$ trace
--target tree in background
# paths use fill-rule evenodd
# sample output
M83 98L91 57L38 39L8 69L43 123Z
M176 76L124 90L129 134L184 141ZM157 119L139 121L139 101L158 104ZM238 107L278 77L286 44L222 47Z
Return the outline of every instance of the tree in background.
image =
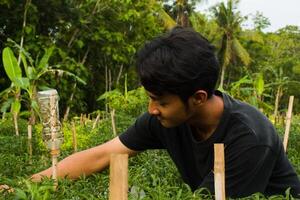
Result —
M239 12L236 12L236 7L239 1L237 0L229 0L226 5L223 2L212 8L216 21L219 26L220 30L222 34L222 38L220 43L220 47L218 53L219 58L221 66L221 70L220 83L219 88L224 89L224 81L225 71L227 67L235 62L236 58L239 58L243 64L248 65L250 62L250 57L246 49L241 45L240 40L241 24L244 19L245 18L241 17Z
M266 63L271 66L270 70L271 74L270 79L273 81L269 83L274 87L274 94L275 98L274 105L274 117L276 122L278 114L278 110L286 108L280 107L280 103L284 93L286 94L285 96L293 95L297 97L299 93L295 90L293 91L291 87L299 86L300 82L299 81L300 76L294 72L295 67L299 65L300 61L299 54L300 45L299 47L300 38L299 36L300 32L298 27L291 26L287 26L287 27L280 29L277 33L268 35L268 44L271 48L270 54Z
M204 2L203 0L177 0L171 1L165 0L163 6L167 13L173 18L177 25L184 27L188 27L192 26L190 16L194 13L195 13L196 6L198 3L198 5Z
M44 80L49 83L49 86L57 88L61 96L62 108L61 110L66 111L67 107L77 104L73 108L75 112L91 112L100 106L96 100L99 95L109 89L119 87L120 80L125 73L133 74L134 68L134 56L137 49L148 39L161 32L163 28L158 22L158 18L155 14L160 7L158 5L150 6L147 1L140 1L136 2L128 1L105 1L95 0L73 1L32 1L27 14L27 22L24 33L24 49L32 54L32 57L39 58L44 49L52 45L56 46L57 50L52 56L51 62L56 63L57 67L63 70L67 70L81 77L87 82L87 86L77 85L69 78L59 79L60 74L56 73L56 77L44 77ZM10 0L9 4L0 4L1 17L0 34L0 44L2 50L7 44L7 38L10 38L19 43L21 33L22 17L24 5ZM135 86L137 81L133 75L128 78L129 87ZM7 78L1 80L5 83L9 82ZM0 70L4 77L3 69L1 66ZM73 99L69 98L73 95Z
M84 0L80 1L52 0L39 1L33 0L20 3L12 0L0 0L0 50L12 45L7 41L8 37L20 45L23 37L23 49L31 54L35 66L44 54L44 50L55 45L55 49L48 64L62 70L66 70L82 78L88 84L84 85L77 84L71 77L61 77L61 73L56 73L52 76L43 76L41 81L54 88L58 89L61 99L61 115L68 119L70 115L93 112L98 109L103 109L106 101L96 102L97 97L107 91L118 89L123 92L125 74L127 74L128 89L132 90L139 85L134 69L135 53L144 42L160 33L173 27L180 21L185 17L184 12L188 13L188 23L215 45L222 68L220 86L231 92L232 85L241 85L237 92L248 89L253 92L258 84L263 78L264 86L263 94L258 95L264 102L274 105L276 91L269 84L276 82L274 72L279 71L276 66L282 66L282 77L288 77L291 82L284 86L286 95L293 94L297 96L298 85L293 82L299 78L299 50L299 31L291 27L276 33L268 33L262 32L268 24L268 19L257 13L253 20L255 27L250 30L243 30L241 24L245 18L240 16L236 8L238 1L234 0L219 4L208 14L195 12L195 4L203 1L168 1L132 1ZM0 93L10 86L10 81L4 71L3 65L0 61ZM281 52L277 53L272 50L276 45L274 35L287 38L286 41L291 41L279 48ZM3 95L0 99L1 105L9 99L7 95ZM239 97L248 101L246 93L241 92ZM240 81L246 75L251 83L243 83L244 79ZM26 22L24 27L24 12L27 7ZM286 104L287 98L281 97L282 103ZM13 48L15 54L18 58L18 49ZM299 109L295 101L295 110ZM276 71L271 72L270 67ZM26 71L22 70L23 76ZM283 105L281 110L287 106Z
M253 17L252 19L253 21L255 31L256 30L260 32L261 32L265 29L271 25L270 20L263 15L262 13L257 11Z

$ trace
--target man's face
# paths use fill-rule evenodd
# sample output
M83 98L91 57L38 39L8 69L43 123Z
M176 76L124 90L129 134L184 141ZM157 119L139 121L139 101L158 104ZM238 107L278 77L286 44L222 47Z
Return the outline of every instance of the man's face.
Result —
M161 96L154 95L153 93L147 91L147 93L150 98L148 108L149 113L152 115L156 116L160 122L164 127L169 128L177 126L187 121L190 117L187 106L183 103L179 96L171 94L165 94Z

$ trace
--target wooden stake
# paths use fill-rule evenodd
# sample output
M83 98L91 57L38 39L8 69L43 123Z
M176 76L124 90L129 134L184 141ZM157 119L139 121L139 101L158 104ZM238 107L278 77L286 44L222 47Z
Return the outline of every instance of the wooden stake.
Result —
M112 154L110 157L110 177L109 196L109 200L127 200L128 198L128 154Z
M29 160L29 164L32 164L32 125L30 123L30 121L27 127L28 131L28 146Z
M288 111L286 117L286 126L285 130L284 139L283 143L285 152L287 151L287 149L289 134L290 128L292 116L292 112L293 104L294 96L290 96L289 100Z
M53 186L54 190L56 190L58 185L57 174L57 165L58 161L59 151L58 149L54 150L51 150L52 164L52 179L54 180L54 184Z
M218 200L224 200L226 199L225 190L225 172L224 168L225 168L224 149L224 144L214 144L214 176L215 194L215 199Z
M92 130L95 128L100 119L100 113L99 113L96 118L93 124Z
M76 126L73 120L72 125L72 135L73 149L74 152L77 152L77 137L76 130Z
M50 120L51 138L51 148L52 166L52 178L54 181L54 189L55 191L58 185L57 176L57 158L59 154L59 150L57 148L55 144L56 137L55 132L56 123L57 119L56 112L56 100L54 95L51 95L50 98Z
M116 126L115 121L115 109L112 109L110 113L111 115L111 119L113 134L115 136L117 136Z
M32 139L28 139L27 142L28 142L28 146L29 160L29 164L32 164L32 151L33 153L32 144Z
M32 138L32 126L29 121L28 124L27 128L28 134L28 140L31 140Z
M13 113L13 119L15 130L16 136L19 136L18 119L18 113L14 112Z

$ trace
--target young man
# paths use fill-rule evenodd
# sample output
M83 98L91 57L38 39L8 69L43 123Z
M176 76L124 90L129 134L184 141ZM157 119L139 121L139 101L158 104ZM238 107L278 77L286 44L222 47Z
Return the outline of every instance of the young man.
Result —
M215 90L219 72L219 66L212 47L205 38L191 29L177 27L167 34L157 38L145 45L138 55L137 64L137 69L140 79L150 98L148 112L138 118L133 126L118 137L102 145L71 155L59 163L58 175L62 177L67 176L71 178L76 178L83 174L89 175L94 172L100 171L108 165L110 153L125 153L132 155L147 149L166 149L177 167L184 181L194 190L200 187L205 187L214 193L214 181L213 164L214 158L213 143L224 143L225 147L226 192L229 197L243 197L259 191L265 195L284 194L286 189L290 187L293 195L300 195L300 184L299 179L284 152L282 143L273 126L266 117L255 108L247 104L234 99L224 93ZM52 172L48 169L33 176L33 180L39 180L43 176L50 176Z

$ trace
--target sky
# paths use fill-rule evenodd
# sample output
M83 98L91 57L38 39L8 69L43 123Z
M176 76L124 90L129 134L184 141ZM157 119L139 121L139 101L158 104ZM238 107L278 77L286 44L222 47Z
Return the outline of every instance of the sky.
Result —
M300 0L283 0L285 1L279 0L240 0L240 2L238 5L238 9L243 16L251 14L254 15L258 11L262 13L264 17L268 18L271 24L271 25L263 31L272 32L284 27L287 25L293 25L300 26ZM226 0L207 0L197 6L197 10L202 11L207 11L209 7L210 7L218 3ZM246 22L244 25L245 28L252 28L251 22ZM250 15L249 19L253 18Z

